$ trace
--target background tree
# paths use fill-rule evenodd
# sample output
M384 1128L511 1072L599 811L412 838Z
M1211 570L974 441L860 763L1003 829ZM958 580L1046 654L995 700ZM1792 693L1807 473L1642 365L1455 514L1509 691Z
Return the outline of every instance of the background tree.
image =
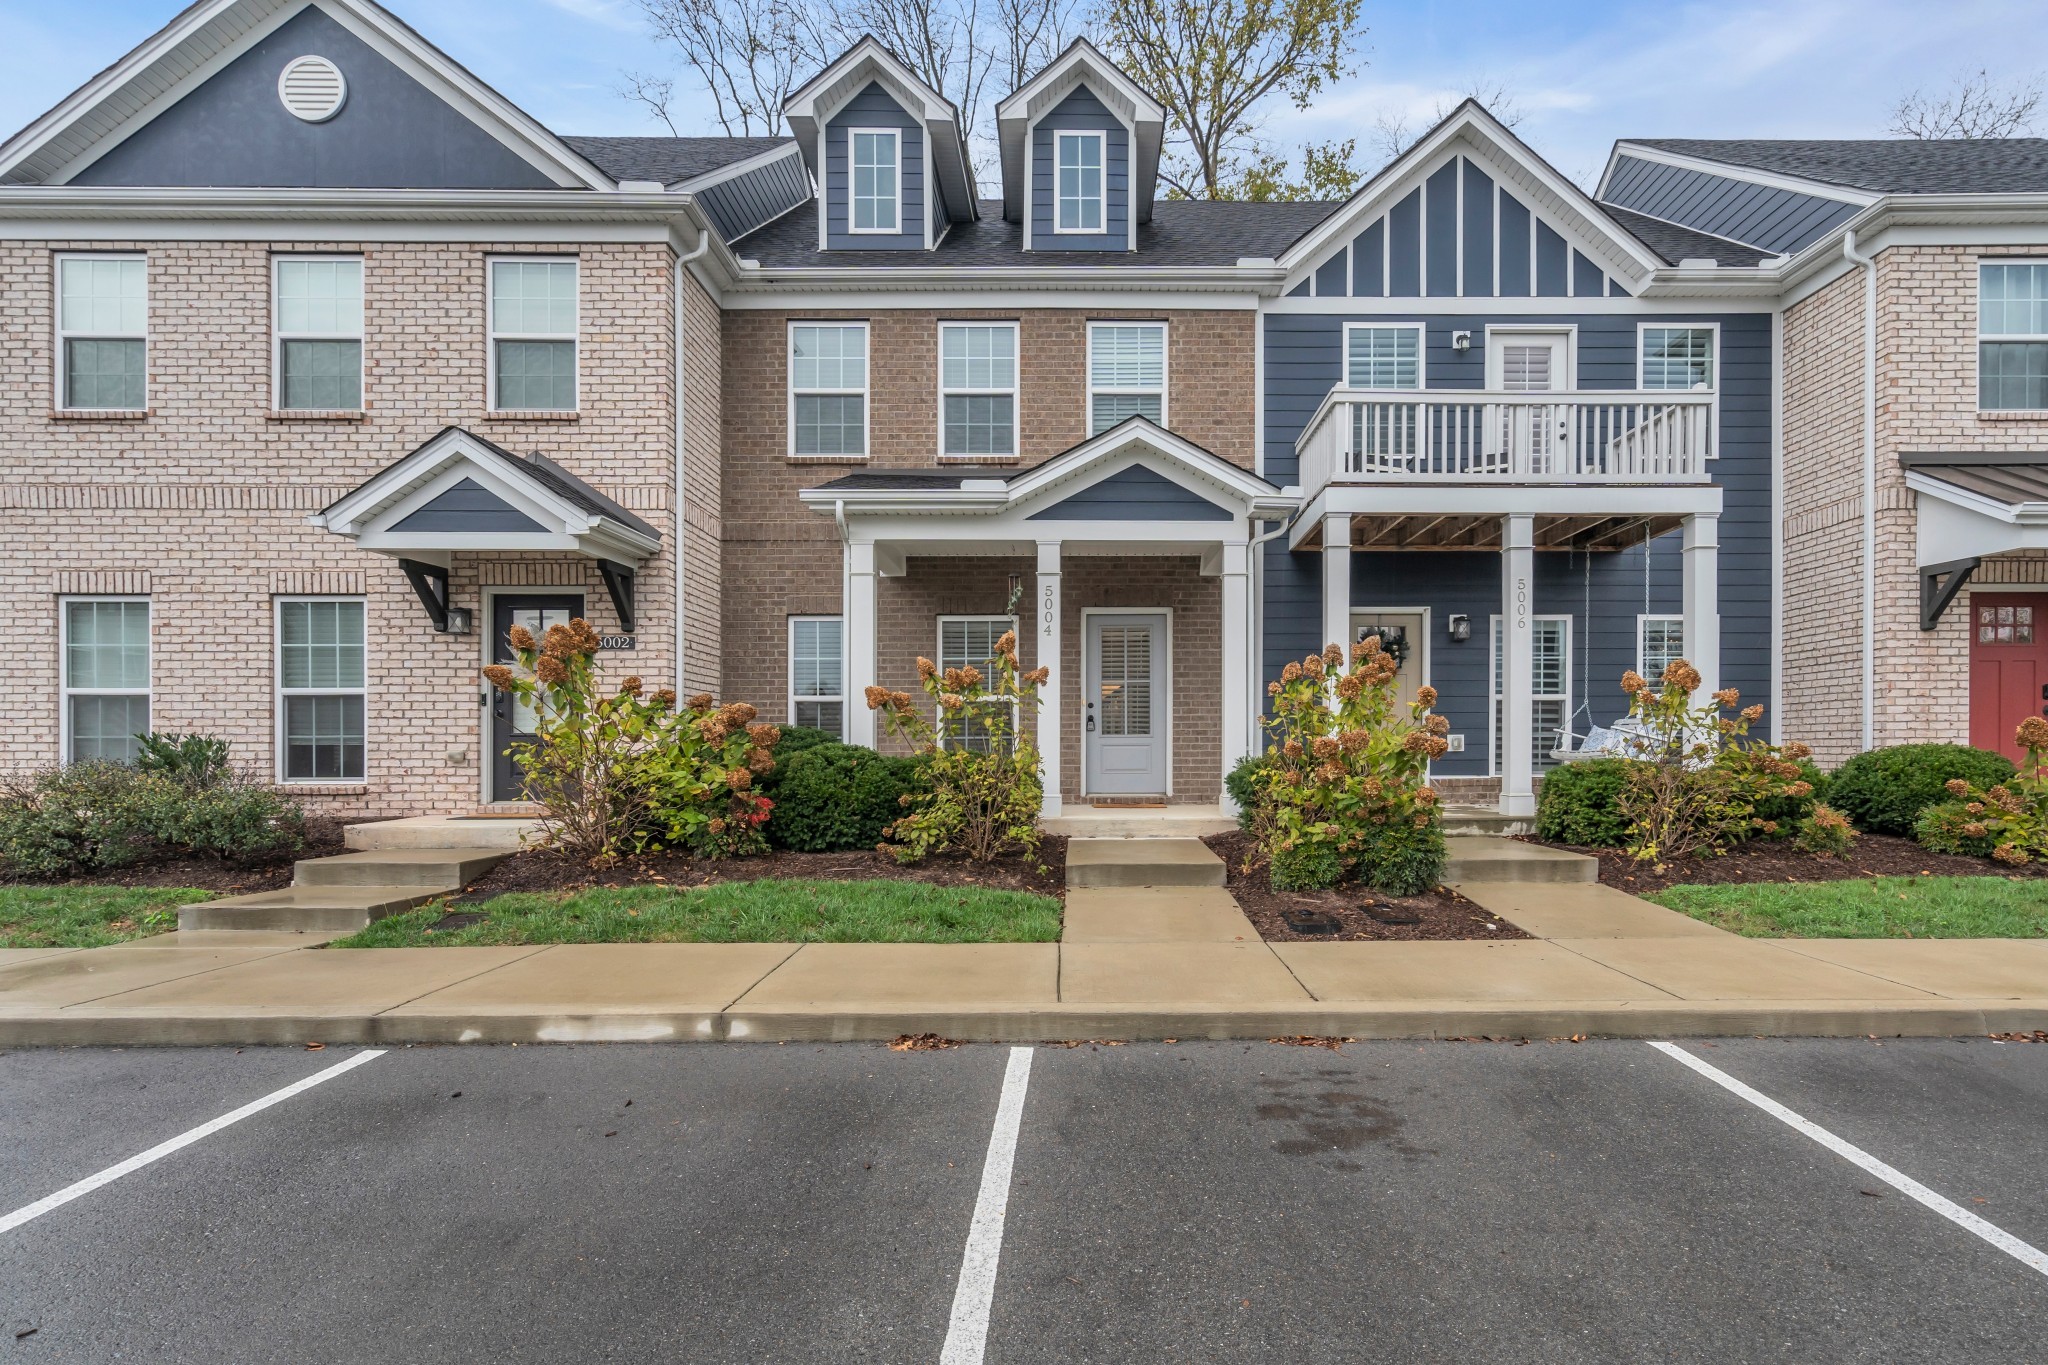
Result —
M2044 91L2038 76L2007 83L1993 80L1984 68L1973 73L1955 77L1946 91L1931 95L1916 89L1900 99L1893 109L1888 131L1897 136L1922 139L2009 138L2030 134Z
M801 13L788 0L638 0L657 40L673 47L712 98L715 121L727 136L772 135L781 125L781 103L809 62ZM672 81L660 76L628 74L622 93L647 107L674 132Z
M1467 98L1475 100L1503 125L1512 128L1522 121L1523 115L1515 90L1505 81L1482 78L1474 81L1458 96L1438 96L1426 123L1416 120L1409 110L1382 111L1376 118L1373 133L1373 145L1383 162L1391 162L1403 153L1430 128L1443 121Z

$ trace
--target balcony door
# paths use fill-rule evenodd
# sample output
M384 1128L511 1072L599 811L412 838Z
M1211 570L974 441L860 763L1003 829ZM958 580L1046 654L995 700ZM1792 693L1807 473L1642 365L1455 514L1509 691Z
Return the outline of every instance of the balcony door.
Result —
M1499 392L1522 393L1560 392L1570 388L1570 335L1569 331L1516 330L1489 329L1487 337L1487 388ZM1559 451L1568 441L1569 410L1563 405L1519 404L1499 406L1488 424L1492 437L1488 454L1506 464L1509 470L1539 475L1553 473Z

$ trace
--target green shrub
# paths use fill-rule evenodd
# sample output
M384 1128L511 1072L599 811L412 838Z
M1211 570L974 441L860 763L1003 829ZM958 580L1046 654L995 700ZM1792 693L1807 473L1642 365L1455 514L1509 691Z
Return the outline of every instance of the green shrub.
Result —
M1336 887L1345 876L1345 859L1332 844L1320 842L1309 842L1276 848L1271 857L1269 875L1271 888L1276 891L1322 890Z
M1764 823L1763 833L1768 837L1796 837L1799 830L1826 801L1830 779L1809 758L1797 761L1801 779L1812 789L1801 795L1777 794L1755 801L1753 818Z
M304 815L298 804L275 791L241 779L228 778L200 788L162 782L144 783L139 792L144 831L159 848L177 855L201 856L242 863L264 860L297 851L304 844Z
M1392 822L1370 833L1362 844L1356 866L1357 878L1374 889L1394 896L1412 896L1430 891L1441 883L1448 853L1440 820L1430 819L1405 823Z
M778 758L780 777L767 832L773 846L802 851L834 851L875 848L888 827L905 813L903 798L919 789L920 762L915 758L886 756L864 747L833 742L804 748L785 763Z
M2001 754L1964 745L1931 743L1882 747L1853 756L1830 776L1827 801L1865 831L1902 836L1912 835L1920 812L1949 798L1944 784L1957 779L1983 789L2007 781L2015 772L2015 765Z
M842 743L840 736L833 732L813 727L799 726L779 727L779 737L770 750L776 766L761 777L757 785L764 792L773 793L786 775L788 766L797 755L825 745L838 745Z
M1996 846L1997 838L1982 819L1981 813L1968 810L1970 803L1960 800L1946 800L1924 808L1915 824L1914 836L1921 845L1933 852L1973 857L1988 857Z
M304 825L301 807L274 791L222 774L206 785L192 785L161 773L106 761L91 761L48 770L11 784L0 798L0 863L10 875L26 878L57 878L108 871L172 857L199 856L249 863L294 851L303 844Z
M1629 759L1617 758L1588 759L1559 766L1544 775L1539 796L1536 831L1540 838L1553 842L1592 847L1620 847L1627 841L1628 823L1619 810L1618 801L1627 784Z
M1237 818L1242 829L1248 833L1255 833L1258 804L1261 798L1258 784L1259 776L1271 766L1269 758L1262 754L1244 756L1226 775L1226 788L1237 809Z
M1808 814L1799 821L1793 836L1795 844L1801 851L1822 856L1845 856L1850 852L1856 835L1853 826L1843 814L1828 805L1815 803Z
M158 773L189 785L210 786L226 781L230 772L228 764L229 742L223 739L195 734L151 733L138 736L138 753L133 765L139 770Z

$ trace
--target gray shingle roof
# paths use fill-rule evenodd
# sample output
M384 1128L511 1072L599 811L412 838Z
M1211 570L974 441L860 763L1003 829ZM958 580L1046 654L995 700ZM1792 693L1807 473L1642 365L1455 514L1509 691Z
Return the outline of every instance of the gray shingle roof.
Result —
M1713 259L1721 266L1738 267L1753 266L1770 257L1770 253L1751 246L1644 215L1615 205L1602 203L1602 207L1615 221L1648 246L1668 264L1675 265L1690 259Z
M658 137L564 136L561 140L616 180L653 181L668 185L691 179L794 141L788 137Z
M891 491L915 491L957 489L967 479L1006 479L1017 471L1009 469L944 468L940 469L861 470L843 475L819 486L823 489Z
M1022 225L1004 222L1000 200L982 200L980 220L955 226L932 252L819 251L815 201L767 224L735 245L736 253L769 268L932 266L1114 267L1135 265L1231 266L1241 257L1273 257L1340 206L1327 202L1282 203L1158 201L1152 223L1138 225L1136 252L1023 250Z
M659 540L660 532L644 520L560 465L537 451L522 456L465 428L445 428L434 439L448 430L460 430L471 439L521 466L536 479L587 513L608 518Z
M2013 506L2021 504L2048 502L2048 453L1931 452L1900 454L1900 465L1912 472L1931 478L1964 492Z
M1897 194L2048 192L2048 138L2005 139L1735 140L1675 139L1625 139L1634 145L1876 193Z

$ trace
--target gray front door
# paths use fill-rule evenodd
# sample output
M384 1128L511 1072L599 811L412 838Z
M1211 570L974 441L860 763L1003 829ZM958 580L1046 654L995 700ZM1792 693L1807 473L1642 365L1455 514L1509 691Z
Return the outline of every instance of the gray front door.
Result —
M1086 788L1088 795L1165 795L1168 790L1168 714L1167 619L1164 613L1094 613L1087 617L1083 738Z
M533 742L536 717L533 707L493 688L490 733L490 801L515 802L525 799L524 782L517 751ZM511 664L514 656L508 633L515 624L524 626L537 641L551 625L564 625L583 612L583 598L579 595L548 595L500 594L493 599L493 662Z

